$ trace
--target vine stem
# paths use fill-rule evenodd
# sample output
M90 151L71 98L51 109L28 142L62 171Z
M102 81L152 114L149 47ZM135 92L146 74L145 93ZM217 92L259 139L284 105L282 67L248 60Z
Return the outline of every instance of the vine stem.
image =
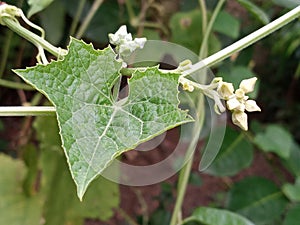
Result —
M41 37L23 27L17 22L9 17L3 17L2 20L5 24L8 27L13 31L30 42L36 45L36 43L40 44L42 47L52 54L58 58L62 55L65 55L67 52L67 50L59 48L56 47L51 44Z
M44 106L7 106L5 107L0 107L0 116L54 116L56 111L54 107Z
M282 16L270 23L252 33L220 51L212 55L193 65L189 70L185 71L183 76L189 75L193 73L206 67L209 67L229 57L235 53L245 48L263 38L277 30L300 16L300 6L298 6Z
M1 59L0 68L0 78L3 77L3 74L5 70L6 65L9 52L12 38L13 36L13 32L11 30L7 30L9 31L6 34L5 41L3 45L2 55Z
M91 21L99 7L101 6L104 0L95 0L88 14L85 18L76 35L76 38L80 39L86 30Z
M75 35L74 34L80 19L82 13L84 8L84 6L86 2L86 0L80 0L78 4L78 7L76 13L72 22L69 34L71 36Z
M208 47L208 43L209 37L211 33L213 26L214 23L225 1L226 0L220 0L217 5L211 17L209 23L204 27L207 27L205 31L204 33L203 31L203 36L202 43L200 48L199 55L200 60L205 57L207 56ZM201 7L201 8L206 6L205 5ZM204 4L206 3L201 3Z

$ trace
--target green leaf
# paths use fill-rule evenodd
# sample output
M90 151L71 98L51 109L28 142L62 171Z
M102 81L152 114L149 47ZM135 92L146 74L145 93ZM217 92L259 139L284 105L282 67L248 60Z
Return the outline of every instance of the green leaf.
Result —
M227 128L223 143L220 150L216 158L213 162L208 168L205 172L206 173L218 176L231 176L236 174L243 169L248 167L251 163L253 159L253 148L252 144L245 139L243 135L230 128Z
M292 135L291 137L290 133L280 126L275 124L273 125L268 125L265 132L263 133L258 133L255 137L254 141L263 151L268 152L273 152L277 154L279 156L285 159L289 157L291 150L293 142Z
M38 151L36 147L32 144L27 144L22 151L22 157L27 168L27 171L23 184L24 193L28 196L33 196L38 191L36 187L37 183L36 185L38 174Z
M283 194L273 182L264 178L256 177L249 177L237 183L235 183L229 193L228 204L228 209L238 213L248 218L256 224L273 224L272 221L273 221L281 216L285 209L287 202L286 198L284 198Z
M296 176L300 176L300 147L294 142L293 141L291 148L290 154L288 158L286 159L282 159L283 162L287 169Z
M192 120L187 113L178 108L178 82L179 74L167 73L160 72L156 66L142 71L136 71L128 82L130 91L128 97L117 101L113 96L112 91L114 85L120 77L121 62L116 61L116 56L111 47L101 50L95 50L93 47L75 39L71 39L68 53L62 61L54 61L46 66L41 65L23 70L14 71L25 80L47 96L56 108L58 122L60 127L60 134L65 152L73 178L77 186L78 198L82 198L88 186L118 155L135 147L139 144L148 140L174 127Z
M282 188L283 193L287 196L286 197L292 201L295 201L300 202L300 177L297 177L294 185L289 183L284 184Z
M300 219L300 204L297 205L293 207L294 208L289 209L284 220L283 225L295 225L299 223Z
M26 196L22 190L22 182L25 176L26 172L26 168L23 163L19 160L14 160L7 156L0 153L0 169L1 173L0 180L0 224L19 225L27 225L40 224L42 216L42 205L41 196L37 195L30 197Z
M28 3L30 7L29 12L28 10L27 16L28 18L37 13L41 11L46 8L49 4L50 4L55 0L27 0Z
M229 37L234 38L234 39L238 37L240 32L240 24L239 20L234 17L228 13L224 11L221 11L218 15L213 26L213 30L228 36Z
M281 6L288 8L292 8L291 9L296 7L300 5L300 0L272 0L273 3L278 5Z
M236 0L251 13L262 23L264 24L268 24L270 21L269 16L260 8L256 5L251 2L252 1L246 0Z
M198 207L193 213L191 219L198 222L202 223L206 225L228 225L254 225L252 222L245 218L239 215L232 212L226 210L213 208L205 207Z

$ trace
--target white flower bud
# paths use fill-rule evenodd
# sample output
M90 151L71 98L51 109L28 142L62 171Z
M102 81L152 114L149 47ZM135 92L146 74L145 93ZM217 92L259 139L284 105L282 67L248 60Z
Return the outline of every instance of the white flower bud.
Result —
M111 34L111 33L107 36L109 36L109 40L111 44L115 45L119 45L125 42L132 41L132 35L129 33L127 33L127 29L126 25L122 25L115 34Z
M239 88L239 90L238 88L235 92L236 97L239 99L243 100L245 96L245 94L244 90Z
M234 87L233 87L232 83L223 82L221 81L217 89L217 91L222 98L226 100L228 100L230 96L232 96L234 91Z
M183 82L183 84L182 82L183 90L188 90L186 91L192 92L194 90L194 86L188 82Z
M246 79L242 81L241 82L239 86L239 88L243 90L245 92L243 93L248 93L253 91L254 89L255 84L257 80L257 78L256 77L252 77L254 78Z
M143 48L147 40L146 38L135 38L134 41L135 42L137 47L141 49Z
M247 114L241 111L234 111L232 114L232 120L234 124L238 126L242 129L244 130L248 130Z
M227 107L229 110L233 110L239 107L241 104L237 99L238 98L233 98L229 99L226 103Z
M245 107L248 112L261 111L260 107L258 106L254 100L247 100L245 103Z
M132 36L130 33L127 33L127 29L125 25L122 25L115 34L110 34L108 35L110 43L114 45L116 45L116 54L117 52L120 56L120 58L126 57L128 56L134 51L138 48L143 48L147 40L146 38L135 38L133 41Z

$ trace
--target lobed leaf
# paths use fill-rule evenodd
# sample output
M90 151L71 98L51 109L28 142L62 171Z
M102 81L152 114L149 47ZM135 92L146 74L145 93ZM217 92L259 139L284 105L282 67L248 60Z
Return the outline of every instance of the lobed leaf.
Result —
M69 47L68 53L62 61L53 61L47 65L40 65L22 70L14 70L20 77L46 95L56 108L57 116L62 143L73 178L77 186L78 198L82 198L88 186L117 156L158 135L178 125L192 121L191 117L187 113L178 108L178 82L179 74L160 72L156 66L142 71L137 70L128 81L129 87L129 95L124 99L115 99L112 89L121 76L120 71L122 63L116 60L116 55L110 46L103 50L95 50L92 45L88 45L81 41L72 38Z

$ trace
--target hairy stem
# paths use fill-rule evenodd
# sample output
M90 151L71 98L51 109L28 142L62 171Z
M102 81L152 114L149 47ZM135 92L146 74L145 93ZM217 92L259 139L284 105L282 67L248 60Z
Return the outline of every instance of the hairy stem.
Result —
M203 109L204 101L204 96L200 94L199 98L197 110L197 117L194 124L195 124L193 130L193 137L188 147L186 157L188 157L188 160L186 164L181 170L179 176L178 186L177 189L178 191L176 201L171 219L170 225L176 225L182 222L179 218L180 213L181 215L181 210L188 182L192 167L193 161L193 153L197 145L200 133L202 129L204 121L205 114Z
M59 48L56 47L51 44L41 37L23 27L20 24L14 20L8 17L5 17L1 19L5 24L8 27L13 31L21 36L27 40L35 45L38 44L40 45L46 50L52 54L57 57L61 57L59 56L64 55L68 52L66 50Z
M226 0L220 0L217 5L211 17L206 29L203 33L203 37L201 46L199 54L199 58L201 59L207 56L208 44L209 37L211 33L213 25L216 19L216 18L220 11L225 1Z

